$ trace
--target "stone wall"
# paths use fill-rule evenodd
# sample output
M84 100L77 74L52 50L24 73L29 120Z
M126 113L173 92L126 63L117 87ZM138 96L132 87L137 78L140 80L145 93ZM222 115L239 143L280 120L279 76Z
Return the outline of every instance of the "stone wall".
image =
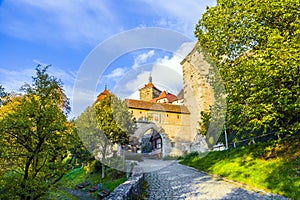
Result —
M160 96L161 91L160 91L153 87L148 87L144 86L146 87L142 88L139 90L140 94L140 100L149 101L154 98L158 98L156 97Z
M203 53L199 51L199 47L196 45L189 55L184 59L181 63L183 69L184 91L184 105L187 106L190 112L190 123L191 137L195 138L195 143L201 143L201 149L197 149L201 151L206 150L205 144L203 147L203 139L197 136L197 131L199 127L200 114L202 110L206 112L210 110L210 106L214 104L214 92L213 87L210 83L213 75L213 71L211 66L205 59ZM194 151L196 149L191 149Z
M104 198L106 200L126 200L139 199L140 196L142 191L142 187L144 179L144 176L142 168L135 165L132 171L132 174L127 181L120 185L112 192L110 194L108 197Z

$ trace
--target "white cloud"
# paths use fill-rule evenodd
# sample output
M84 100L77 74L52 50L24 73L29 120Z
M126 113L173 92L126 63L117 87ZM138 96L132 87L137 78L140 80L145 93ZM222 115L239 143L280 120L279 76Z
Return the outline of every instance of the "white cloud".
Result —
M11 91L18 92L19 92L20 87L26 83L30 83L32 80L31 76L35 73L34 69L13 70L8 70L4 68L0 68L0 84L4 87L7 92L13 92Z
M131 99L135 99L139 100L140 96L139 95L139 91L138 90L136 91L126 98Z
M83 89L78 89L78 87L75 93L75 90L72 97L70 100L71 105L72 109L71 113L69 117L70 118L72 118L78 116L89 106L91 106L97 97L95 91ZM75 105L77 106L74 106Z
M127 69L123 68L120 67L115 69L109 74L104 76L104 77L109 79L114 78L116 78L120 77L124 75L126 71L126 70Z
M153 82L155 86L162 90L166 90L176 95L177 95L183 86L182 67L180 63L186 56L191 51L195 44L194 42L191 42L182 44L180 48L176 51L172 57L165 56L162 58L157 59L155 63L145 64L137 68L133 67L131 71L124 75L123 80L116 84L115 90L116 94L123 98L138 98L138 94L137 91L144 86L144 84L148 83L150 72L153 78Z
M2 85L5 89L5 91L10 92L14 91L15 92L20 92L20 90L19 90L25 83L32 84L32 77L36 75L36 73L35 69L29 68L25 68L21 70L8 70L4 68L0 68L0 85ZM63 84L63 88L65 93L70 100L71 105L72 103L73 87L76 75L75 73L71 72L67 72L59 68L55 67L51 67L48 69L48 73L56 78L61 80ZM37 60L33 62L44 63Z
M147 60L153 56L154 56L154 52L155 54L154 50L151 50L147 52L139 55L134 59L134 65L131 67L134 69L138 68L140 65L146 63Z
M6 18L3 31L10 35L24 39L31 40L39 39L43 41L51 40L60 41L66 41L73 45L73 43L80 44L94 44L99 42L103 39L119 31L120 27L119 21L117 19L115 13L112 13L106 0L100 3L92 0L82 1L65 0L58 3L51 0L36 1L28 0L21 0L10 4L16 10L20 10L19 14L6 12L4 9L2 17Z
M147 4L159 13L160 13L160 18L154 22L155 25L173 29L183 33L189 36L193 36L193 31L198 21L202 17L202 13L204 13L207 6L212 6L216 5L216 0L208 0L202 1L188 0L183 2L182 0L166 0L162 1L148 0L144 0Z
M140 73L136 76L136 79L134 79L128 80L128 81L125 86L126 89L132 92L139 91L137 90L141 88L142 86L143 88L143 85L148 83L148 80L150 72L148 71L144 71Z
M80 47L83 44L94 45L100 42L104 39L119 32L139 27L159 27L173 29L189 36L193 36L193 31L196 24L205 10L206 6L211 6L216 4L215 0L202 1L190 0L185 1L177 0L172 0L156 1L150 0L128 1L120 1L117 5L115 2L107 0L96 1L92 0L79 1L65 0L58 3L52 0L35 1L29 0L20 0L16 2L4 1L0 9L0 19L2 23L0 30L9 35L28 40L38 40L55 44L53 41L63 41Z
M38 60L39 59L33 59L33 62L39 65L43 66L47 66L50 64L47 64Z

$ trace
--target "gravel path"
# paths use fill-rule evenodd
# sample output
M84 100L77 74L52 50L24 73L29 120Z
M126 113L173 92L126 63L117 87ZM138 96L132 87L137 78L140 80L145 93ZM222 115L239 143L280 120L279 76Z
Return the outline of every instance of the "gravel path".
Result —
M202 173L198 171L193 168L182 165L175 162L164 161L160 161L165 167L159 170L146 173L145 177L149 185L148 194L149 192L149 199L189 199L193 200L197 199L201 200L208 199L220 199L224 200L226 199L230 200L234 199L249 200L260 199L264 200L275 199L286 199L286 198L269 194L261 194L241 188L241 186L223 180L219 178L215 178L209 175ZM148 169L150 167L148 163L147 165Z

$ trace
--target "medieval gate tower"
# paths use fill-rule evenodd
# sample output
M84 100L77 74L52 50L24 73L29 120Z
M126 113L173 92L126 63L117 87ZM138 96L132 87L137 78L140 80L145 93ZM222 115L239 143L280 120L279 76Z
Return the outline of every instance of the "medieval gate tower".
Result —
M190 122L192 137L194 138L194 142L191 147L190 151L204 151L207 149L207 145L203 137L198 135L199 123L201 116L201 111L207 112L214 103L214 90L211 82L213 74L212 66L206 61L203 54L200 50L200 47L196 44L192 51L187 55L181 63L183 72L184 92L184 105L189 109L190 113Z

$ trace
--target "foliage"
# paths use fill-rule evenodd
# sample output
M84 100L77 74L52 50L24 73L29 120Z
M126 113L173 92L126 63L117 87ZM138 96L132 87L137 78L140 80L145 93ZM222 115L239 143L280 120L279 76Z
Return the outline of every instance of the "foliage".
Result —
M61 84L55 77L49 76L46 72L48 67L42 68L39 65L36 69L36 77L33 77L33 85L27 85L23 87L24 95L12 98L9 102L0 108L0 147L0 160L1 166L0 175L1 187L0 198L7 199L12 195L16 198L25 199L36 199L46 193L49 187L61 179L68 168L68 162L65 161L68 157L68 150L69 146L72 141L73 126L68 122L65 114L69 111L68 101L63 92Z
M59 183L59 187L60 186L67 188L75 189L77 184L84 182L88 181L87 182L91 183L91 186L96 185L101 183L103 186L103 188L107 188L111 191L121 183L125 181L126 177L124 172L120 172L116 170L112 169L108 167L106 169L107 176L105 178L101 178L102 174L97 171L99 170L95 169L95 168L98 162L97 161L93 161L92 163L91 161L91 170L88 169L83 167L70 170L62 179L63 180Z
M133 133L135 129L135 125L132 119L132 115L129 113L128 108L125 102L123 102L113 95L109 95L101 101L100 101L94 106L96 113L99 125L101 129L109 140L114 144L121 144L121 145L129 143L129 134Z
M149 190L149 186L148 182L144 179L142 184L141 193L139 197L139 199L144 200L149 199L149 192L148 194Z
M0 85L0 106L3 104L4 100L3 98L7 96L7 94L4 89L2 85Z
M84 143L77 133L77 129L75 128L73 129L74 133L72 135L73 140L73 144L70 146L69 150L72 156L69 162L73 167L77 167L79 166L86 165L96 159L94 157L88 150L84 144ZM74 122L71 123L75 124Z
M78 200L78 198L76 197L64 190L56 188L53 188L47 195L41 198L43 200Z
M79 199L67 193L66 189L75 190L77 184L82 184L80 183L87 182L91 184L79 192L88 193L88 189L92 187L96 187L98 184L102 184L102 188L108 189L112 191L118 186L122 183L126 181L126 177L124 172L120 172L116 170L110 168L106 168L106 172L107 176L105 178L101 178L101 173L96 169L99 162L95 160L90 162L88 167L81 167L70 170L65 174L61 181L57 183L47 195L44 199ZM96 191L93 196L97 194Z
M185 156L184 156L183 160L190 160L191 158L200 156L199 152L192 152L190 153L189 153Z
M300 136L298 135L287 137L281 140L275 140L263 143L257 143L253 146L245 147L224 151L214 151L205 156L201 155L188 155L180 162L183 164L224 177L240 182L244 183L255 188L259 188L271 192L295 199L299 198L300 194L300 173L299 169L300 163L300 151L299 147L300 143Z
M178 160L182 158L181 156L171 155L166 155L168 156L164 156L163 159L164 160Z
M75 122L78 133L83 143L89 152L91 152L93 156L99 159L103 162L102 173L103 179L105 175L104 172L104 163L106 159L106 157L112 154L112 145L110 141L109 141L103 131L100 127L97 118L96 113L94 107L88 107L76 120Z
M208 129L210 124L211 114L212 113L208 112L201 111L200 116L201 114L201 120L200 118L199 125L200 129L199 130L199 134L203 136L206 136Z
M87 149L98 159L102 161L102 176L104 179L104 164L108 164L113 165L114 161L110 158L113 156L113 146L117 144L121 145L129 143L129 134L133 133L135 129L135 126L131 115L128 111L126 104L117 98L113 95L110 95L98 102L91 107L88 107L75 121L77 130L79 135ZM114 164L119 165L118 162Z
M230 138L234 140L264 135L272 132L280 137L282 136L299 133L300 127L299 117L300 111L300 64L299 59L300 21L299 12L300 2L292 0L281 1L271 0L256 0L252 1L236 0L218 0L216 6L208 8L206 12L197 24L195 32L200 44L207 52L219 69L227 91L227 128Z

